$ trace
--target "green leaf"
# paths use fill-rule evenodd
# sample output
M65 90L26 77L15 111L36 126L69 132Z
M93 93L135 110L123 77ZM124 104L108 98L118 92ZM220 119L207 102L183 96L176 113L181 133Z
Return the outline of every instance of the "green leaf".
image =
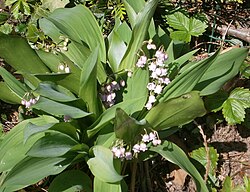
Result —
M113 183L115 183L123 179L123 176L119 175L116 171L113 164L113 154L110 149L106 148L102 146L94 146L93 150L95 157L88 160L87 163L93 175L99 179L104 182Z
M42 7L47 8L52 12L56 9L59 8L64 8L66 4L67 5L69 2L69 0L41 0L42 6Z
M186 66L185 70L183 70L181 74L176 77L164 90L162 95L164 95L158 101L163 102L171 98L177 97L188 92L192 91L207 70L212 64L216 59L219 53L218 49L216 53L215 53L210 57L202 61L200 61L194 64Z
M199 97L199 92L195 91L183 95L177 98L174 98L169 100L165 102L159 103L149 111L145 117L145 118L150 125L154 127L155 130L159 130L169 128L175 126L179 126L188 123L197 117L200 117L206 114L206 111L204 107L203 100Z
M125 53L126 49L127 48L125 43L120 38L117 33L118 32L113 31L110 35L109 38L109 42L110 44L108 52L108 56L111 68L112 68L113 72L117 72L118 70L119 65Z
M139 107L140 106L142 105L141 101L143 101L145 96L142 96L144 97L128 100L125 102L123 102L119 103L104 111L98 119L90 126L88 132L87 130L88 137L92 137L98 132L113 119L115 118L116 110L117 108L121 108L123 110L128 114L132 114L137 111L138 111Z
M81 97L86 104L89 112L93 113L94 115L99 116L99 111L100 101L98 97L97 88L97 77L96 79L97 73L97 66L96 68L98 61L98 52L99 48L97 47L91 54L86 61L84 65L85 65L85 70L82 70L81 72L80 85L79 93L79 97Z
M216 149L212 147L209 147L209 159L210 163L209 172L211 175L215 176L217 169L217 163L219 159L218 158L219 156ZM201 163L204 167L206 167L208 162L207 161L207 153L205 148L203 147L201 147L197 149L192 151L190 156L194 159Z
M28 156L37 157L58 157L63 155L69 151L72 147L78 144L79 143L67 135L63 134L59 132L49 132L43 137L36 141L29 151L27 153Z
M37 55L33 49L31 49L31 48L25 39L18 36L10 36L2 34L0 34L0 57L1 57L16 70L29 73L46 73L50 71L48 69Z
M49 99L61 102L65 102L74 101L78 99L70 92L70 91L63 87L55 84L54 83L50 83L48 83L44 82L40 83L38 88L34 91L38 94L45 97L49 98Z
M233 188L233 185L232 180L230 176L226 176L226 177L223 184L221 191L222 192L232 192Z
M222 91L219 91L211 95L209 95L206 97L205 98L205 105L207 110L209 111L216 112L222 109L222 106L224 102L225 102L228 97L228 93L226 91L220 90Z
M38 126L38 125L42 126L51 123L56 123L59 121L58 120L50 116L42 116L40 117L23 121L17 125L7 134L5 135L3 139L0 143L0 157L1 161L0 166L0 172L6 171L12 168L13 167L20 161L26 157L26 153L30 148L37 140L43 136L43 134L38 134L38 135L31 138L28 142L24 143L24 136L23 132L27 124L30 122Z
M11 90L7 85L5 82L0 82L0 91L1 89L0 95L0 99L7 103L14 104L20 104L21 102L21 98L19 97L12 91Z
M245 110L246 108L250 108L250 93L249 89L237 88L230 93L230 94L228 99L223 103L222 107L223 107L222 111L223 115L228 123L231 124L235 124L243 122L245 117Z
M212 94L218 91L227 81L231 79L239 73L239 70L248 53L248 49L246 48L233 48L225 53L221 54L216 59L210 66L204 74L199 81L199 82L195 87L194 89L197 90L201 91L201 95L207 95Z
M27 91L28 91L26 87L11 74L5 69L2 67L0 67L0 74L4 80L10 90L17 96L18 96L21 100Z
M122 190L122 188L120 182L116 183L110 183L104 182L96 177L94 179L94 192L102 192L106 191L109 192L119 192L128 191L126 190Z
M42 97L40 97L38 101L35 105L32 105L32 108L38 109L53 115L57 116L61 116L66 115L71 117L72 118L81 118L89 115L92 113L88 113L78 108L74 107L64 104Z
M148 150L153 151L159 153L160 155L169 161L177 165L188 173L194 179L197 189L198 192L208 192L208 190L204 181L200 174L194 166L190 161L186 155L183 150L173 143L172 142L164 141L162 144L155 147L152 147Z
M2 184L0 188L0 191L15 191L17 190L36 183L42 179L50 175L55 175L61 172L66 168L68 167L71 161L70 159L62 158L63 157L57 158L44 158L30 157L26 157L13 168L11 170L7 175Z
M44 39L44 37L43 33L38 30L36 25L34 24L29 24L28 27L26 35L26 38L30 41L35 43L39 38Z
M87 174L79 170L69 170L62 173L56 177L55 178L50 185L48 190L50 191L48 192L75 192L79 191L92 192L92 188L91 186L92 184L91 180Z
M116 116L114 122L114 129L116 137L123 140L126 143L132 143L136 140L138 140L138 138L137 137L142 133L144 129L148 127L150 125L147 125L146 121L138 121L135 119L126 114L122 109L118 108L116 111Z
M139 12L137 17L136 18L135 25L132 31L132 37L129 44L126 52L123 58L119 67L119 70L123 70L127 69L132 71L135 65L137 56L136 55L141 47L144 40L150 24L152 18L155 10L158 3L158 0L149 0L145 5L144 9L140 12Z
M0 25L0 32L1 32L5 34L10 34L12 31L13 25L11 24L5 23L2 25Z
M140 106L138 102L138 109L136 110L140 110L144 107L148 97L148 92L147 85L149 81L149 74L148 70L143 70L139 68L137 68L134 72L132 76L132 77L127 79L127 85L126 92L124 92L123 96L123 100L124 102L128 101L132 99L141 98Z
M167 16L167 21L170 26L171 27L179 31L176 31L170 32L170 37L174 39L175 40L179 40L189 42L191 41L191 36L198 36L205 32L205 30L207 27L207 25L203 22L195 18L190 18L190 19L180 12L176 12Z
M84 6L80 5L71 8L57 9L51 14L46 19L52 22L61 32L67 36L72 40L77 42L80 44L87 44L91 51L94 51L97 46L99 46L99 52L98 57L102 63L106 63L106 52L104 40L102 33L98 24L95 18L90 10ZM98 80L103 83L106 79L106 74L102 65L98 65L97 68Z

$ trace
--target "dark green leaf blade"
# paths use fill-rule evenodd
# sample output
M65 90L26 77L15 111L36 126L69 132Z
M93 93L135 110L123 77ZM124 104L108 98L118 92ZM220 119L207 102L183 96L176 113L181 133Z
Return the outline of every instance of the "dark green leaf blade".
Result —
M79 170L69 170L62 173L55 178L50 185L48 190L51 192L74 192L79 191L92 192L92 188L91 187L92 183L91 180L87 174Z

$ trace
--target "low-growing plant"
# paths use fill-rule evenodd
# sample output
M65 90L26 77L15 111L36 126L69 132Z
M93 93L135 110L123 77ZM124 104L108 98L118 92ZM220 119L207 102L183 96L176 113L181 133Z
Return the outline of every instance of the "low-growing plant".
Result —
M23 114L32 112L37 118L29 118L21 122L8 133L2 136L0 144L0 173L0 190L5 192L18 190L35 183L46 177L54 175L48 190L54 192L69 190L74 191L128 191L128 183L132 192L136 189L135 180L136 168L139 162L145 161L159 155L183 169L194 179L198 191L206 192L208 189L201 175L180 147L167 140L168 136L179 130L179 127L206 113L202 97L216 92L230 79L236 75L249 50L242 48L235 48L223 54L218 50L210 57L204 60L193 62L188 61L197 50L185 53L179 49L186 44L173 42L160 27L156 28L152 19L158 0L139 1L124 1L130 25L117 19L114 28L107 38L104 37L95 18L87 7L80 5L70 8L57 9L46 17L39 20L39 27L49 39L41 46L36 43L29 44L25 38L10 35L0 34L0 56L15 69L17 74L22 76L22 80L17 80L14 76L1 66L0 73L4 81L0 83L1 89L0 98L4 101L23 105ZM125 167L132 166L131 172Z

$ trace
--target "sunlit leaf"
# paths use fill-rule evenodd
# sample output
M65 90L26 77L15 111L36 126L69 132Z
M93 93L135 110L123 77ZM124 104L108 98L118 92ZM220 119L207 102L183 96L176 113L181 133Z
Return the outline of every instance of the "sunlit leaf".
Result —
M245 110L246 108L250 108L250 93L249 89L237 88L230 93L230 94L228 99L223 103L222 107L223 107L222 111L225 118L228 123L231 124L242 123L240 122L244 121L245 115Z
M99 179L104 182L115 183L123 179L123 176L119 175L115 169L113 163L113 154L110 149L98 145L93 148L93 150L95 157L88 160L87 163L93 175Z
M65 5L69 3L69 0L41 0L42 4L42 5L44 8L48 8L51 12L58 8L62 8L66 6Z

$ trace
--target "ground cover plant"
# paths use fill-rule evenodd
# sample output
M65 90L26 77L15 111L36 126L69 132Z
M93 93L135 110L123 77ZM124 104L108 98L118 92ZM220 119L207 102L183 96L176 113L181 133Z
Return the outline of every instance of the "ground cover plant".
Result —
M141 165L160 156L178 166L189 174L195 182L197 191L206 191L217 190L212 167L209 173L203 173L206 163L200 161L200 156L205 150L191 154L193 160L177 145L167 138L198 117L202 117L209 112L222 110L227 122L234 124L244 120L245 108L249 108L249 90L242 88L235 89L220 103L215 100L215 105L211 105L224 84L237 75L248 53L248 48L235 48L222 51L220 48L204 60L190 60L198 50L188 51L186 42L172 40L163 29L155 24L153 18L159 0L143 1L145 0L131 1L122 1L128 17L125 21L117 15L114 26L108 34L104 34L95 16L85 5L79 4L70 8L54 8L36 19L38 26L25 37L9 34L0 33L0 57L14 69L16 73L11 73L3 67L0 68L0 74L4 80L0 84L2 91L0 97L5 102L22 105L20 114L24 120L17 125L9 132L1 135L0 146L0 190L6 192L19 190L36 183L48 177L47 191L113 191L134 191L147 188L148 181L137 182L136 176ZM183 38L183 27L177 28L179 21L174 22L174 18L179 18L183 15L173 15L171 25L176 29L181 29ZM188 40L204 31L195 32L193 28L184 40ZM191 20L188 25L195 25L199 21ZM230 178L224 186L230 185ZM246 177L246 188L249 183Z

